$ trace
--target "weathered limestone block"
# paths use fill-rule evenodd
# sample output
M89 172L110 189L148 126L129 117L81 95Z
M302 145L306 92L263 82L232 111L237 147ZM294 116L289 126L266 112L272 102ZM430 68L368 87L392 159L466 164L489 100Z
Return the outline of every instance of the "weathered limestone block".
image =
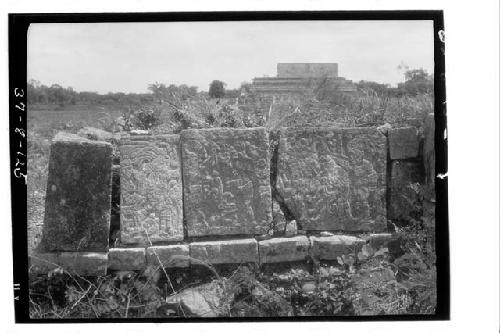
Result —
M229 264L254 262L259 263L258 246L256 239L241 239L239 240L229 240L215 241L191 243L190 246L190 255L193 260L191 264L199 264L199 261L212 264Z
M112 147L110 143L99 141L91 141L73 134L63 133L58 133L54 139L51 148L45 206L45 213L42 243L40 247L40 252L51 251L107 251L109 235L111 200L111 185Z
M34 252L29 255L29 274L46 274L50 271L55 269L59 267L59 252L50 252L40 253Z
M305 236L299 236L291 238L277 238L261 241L258 243L259 247L260 264L268 263L285 262L304 260L309 254L310 243L308 238Z
M386 247L391 240L393 239L393 235L389 233L382 233L380 234L372 234L368 236L367 240L372 248L377 249L381 248L382 247Z
M181 139L183 163L183 176L185 215L188 236L193 236L246 234L250 235L266 233L270 229L271 219L271 204L269 146L267 134L264 128L229 129L219 129L186 130L181 132Z
M158 265L161 263L165 267L189 267L189 245L185 244L181 244L177 245L153 246L147 248L147 265Z
M374 128L316 128L290 129L282 130L280 141L277 172L277 194L285 204L303 230L325 230L370 231L383 232L386 228L386 204L385 200L386 174L386 137Z
M102 276L106 275L107 271L108 259L108 253L84 252L62 252L59 256L59 265L63 267L67 271L73 274L84 276Z
M120 148L121 156L121 175L120 179L121 195L121 242L125 244L132 244L149 245L154 242L183 240L183 232L182 185L179 140L179 135L160 135L156 136L132 136L122 139Z
M404 127L402 128L394 128L389 130L388 134L389 140L389 144L390 158L394 160L395 159L405 159L414 158L418 156L419 148L419 141L417 133L417 129L414 127Z
M435 171L435 126L434 113L430 113L425 119L424 124L424 134L423 157L426 183L429 184L434 185Z
M108 253L82 252L46 252L44 253L34 253L29 257L30 263L29 270L30 274L45 274L57 268L61 268L70 273L85 276L101 276L106 275L108 260Z
M418 193L409 186L414 183L418 183L422 184L423 178L422 167L421 163L417 162L393 161L391 171L391 191L388 210L388 218L394 221L407 221L410 217L414 218L418 218L422 215L421 208L414 203L418 200Z
M316 237L312 236L310 237L311 245L311 255L319 259L326 260L336 260L340 256L344 254L349 254L354 253L360 250L365 243L363 239L352 236L340 235L324 237Z
M141 270L145 268L146 264L146 248L111 248L108 253L108 268L112 270Z

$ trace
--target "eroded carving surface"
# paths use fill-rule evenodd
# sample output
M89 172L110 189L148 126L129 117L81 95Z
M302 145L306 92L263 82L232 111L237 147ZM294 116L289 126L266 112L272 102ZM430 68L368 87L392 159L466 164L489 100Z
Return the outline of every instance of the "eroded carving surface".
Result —
M277 194L292 213L304 230L382 231L386 229L386 202L385 197L386 175L386 138L372 128L351 128L347 129L331 128L307 128L305 129L284 129L281 134L278 156Z
M271 198L269 174L269 146L267 134L263 128L253 128L251 129L223 129L189 130L181 132L183 164L185 211L188 236L197 236L235 234L257 234L266 232L271 219Z
M126 138L120 147L121 159L121 242L127 244L146 244L164 241L183 240L182 188L179 143L179 135L162 135L160 136L139 136Z
M75 135L61 132L57 134L53 141L51 148L47 185L43 234L42 241L37 252L52 251L98 251L103 252L108 250L111 201L111 161L112 147L109 143L98 141L91 141Z

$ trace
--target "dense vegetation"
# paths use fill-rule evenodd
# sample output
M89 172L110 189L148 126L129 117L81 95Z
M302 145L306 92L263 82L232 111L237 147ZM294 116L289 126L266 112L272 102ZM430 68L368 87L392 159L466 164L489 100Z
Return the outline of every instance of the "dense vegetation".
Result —
M434 216L429 212L420 217L409 217L407 226L393 225L394 240L382 246L369 244L328 264L318 262L311 258L307 263L259 268L252 266L213 267L204 263L197 268L170 270L160 267L148 267L144 272L119 272L96 278L86 278L69 274L61 269L55 269L46 276L30 276L30 314L32 318L111 318L189 316L183 308L174 308L166 301L169 296L196 285L210 283L223 293L217 311L218 316L282 316L337 315L427 314L434 313L436 303L436 277L434 239ZM28 147L28 222L30 247L36 243L42 223L50 139L60 130L75 132L85 126L93 126L113 132L135 129L146 129L159 133L176 132L186 128L266 126L266 120L251 113L242 112L237 103L238 91L225 91L225 98L211 97L206 93L186 85L175 86L156 83L149 85L149 94L112 94L102 95L75 91L55 85L48 87L32 81L28 87L28 102L31 110L41 105L58 105L61 110L50 113L29 112ZM433 111L432 78L422 70L408 71L406 81L396 89L372 82L358 82L359 93L355 95L335 95L317 88L315 100L290 102L290 110L301 108L301 113L288 112L283 118L288 124L295 125L328 121L349 126L377 126L387 123L398 126L407 122L420 122L426 114ZM411 188L415 193L410 204L421 210L425 202L432 199L432 190L421 184L412 184ZM89 118L82 118L83 112L63 112L78 104L106 106L101 112L88 112ZM313 115L307 107L317 102L328 107ZM112 106L118 106L120 111L110 112Z

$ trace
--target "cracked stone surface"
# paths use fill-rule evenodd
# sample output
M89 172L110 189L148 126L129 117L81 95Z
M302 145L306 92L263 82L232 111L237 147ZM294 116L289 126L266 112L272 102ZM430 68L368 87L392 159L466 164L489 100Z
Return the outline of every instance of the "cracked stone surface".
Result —
M277 177L276 191L278 196L294 216L302 230L363 231L372 231L381 232L386 230L386 166L387 162L386 137L374 128L295 128L282 130L278 152Z
M185 217L188 236L225 235L243 235L264 234L271 226L271 204L269 148L268 136L264 128L230 129L219 128L215 129L186 130L181 132Z

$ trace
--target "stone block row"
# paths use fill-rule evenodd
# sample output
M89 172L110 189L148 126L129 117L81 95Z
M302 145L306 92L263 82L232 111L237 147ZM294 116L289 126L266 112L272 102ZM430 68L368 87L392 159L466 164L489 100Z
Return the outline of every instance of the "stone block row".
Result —
M346 235L333 235L324 237L306 236L299 236L287 238L276 238L259 241L252 239L240 239L198 242L187 244L152 246L145 248L111 248L108 253L72 252L60 252L38 253L30 257L30 272L34 274L44 274L59 267L71 273L87 276L96 276L105 275L108 270L142 270L149 266L156 266L160 265L165 268L184 267L207 264L215 265L220 264L240 264L244 263L267 264L302 261L309 257L313 257L319 260L336 260L338 256L359 251L362 245L369 241L374 246L380 246L390 240L391 234L374 234L365 239Z
M251 237L268 232L272 219L270 173L270 154L268 134L265 128L228 129L227 128L183 130L180 135L128 135L120 138L120 241L124 246L146 247L165 242L183 241L184 237L217 236L234 236ZM386 165L387 155L386 138L374 128L297 128L282 130L278 150L276 193L304 231L327 231L382 232L386 230ZM75 135L60 133L54 140L51 151L44 226L41 252L106 252L108 248L111 201L112 148L110 143L103 141L93 141ZM208 256L217 253L216 248Z

